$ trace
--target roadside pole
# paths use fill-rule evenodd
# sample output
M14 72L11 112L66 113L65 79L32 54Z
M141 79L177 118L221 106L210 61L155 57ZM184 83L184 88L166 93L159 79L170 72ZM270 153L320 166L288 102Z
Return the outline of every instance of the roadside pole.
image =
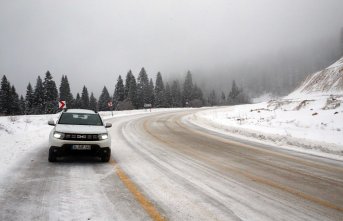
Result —
M108 107L111 108L111 113L113 118L113 105L112 101L109 101L108 103Z

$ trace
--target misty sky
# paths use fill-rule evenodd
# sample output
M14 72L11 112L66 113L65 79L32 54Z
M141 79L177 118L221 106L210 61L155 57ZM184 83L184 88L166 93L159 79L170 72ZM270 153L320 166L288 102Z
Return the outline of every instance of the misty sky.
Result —
M166 79L174 75L181 76L190 69L196 77L194 70L205 70L212 75L211 70L238 64L263 56L306 46L325 40L339 41L339 34L343 24L343 0L185 0L124 0L120 1L110 0L61 0L57 1L39 0L0 0L0 75L5 74L20 94L25 95L25 90L29 81L34 85L38 75L44 76L45 72L50 70L59 87L61 75L67 74L74 94L80 92L84 84L98 96L104 84L113 92L118 75L124 76L131 68L136 77L141 67L145 67L150 77L154 77L159 70Z

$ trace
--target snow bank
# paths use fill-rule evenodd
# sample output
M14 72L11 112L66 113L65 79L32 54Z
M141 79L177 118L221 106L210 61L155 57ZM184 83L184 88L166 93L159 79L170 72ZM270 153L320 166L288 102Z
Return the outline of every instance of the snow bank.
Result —
M309 76L297 89L286 97L256 104L234 106L221 109L202 111L187 117L195 124L214 130L252 140L272 144L276 146L314 154L336 158L343 159L343 57L330 66ZM261 101L261 99L268 99L268 95L265 95L255 101Z
M203 111L187 116L186 119L197 125L223 133L227 133L244 139L248 139L280 147L337 159L343 159L343 111L342 96L320 96L313 99L288 99L274 100L257 104L241 105Z
M15 163L17 159L23 156L26 152L34 150L37 146L41 145L44 141L48 142L48 135L52 127L47 124L48 120L52 119L56 119L58 115L32 115L28 116L14 116L0 117L0 169L0 178L1 174L6 172L8 167Z

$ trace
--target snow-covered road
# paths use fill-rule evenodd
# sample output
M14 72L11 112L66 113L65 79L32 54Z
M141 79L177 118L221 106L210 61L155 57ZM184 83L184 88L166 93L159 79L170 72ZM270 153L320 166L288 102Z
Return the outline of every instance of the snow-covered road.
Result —
M34 150L26 153L26 157L17 162L5 180L0 182L0 220L148 220L163 217L168 220L341 220L343 216L343 162L336 161L284 150L247 141L242 141L211 131L196 126L186 120L185 116L198 110L190 110L136 115L107 119L114 125L110 130L112 138L112 163L107 164L99 163L90 158L68 158L64 161L52 164L47 162L47 143L42 144ZM118 171L123 172L130 181L129 185ZM151 215L151 210L157 210L158 216ZM146 200L152 204L146 207ZM136 187L130 188L130 183Z
M31 153L27 154L26 159L18 162L17 166L12 169L11 174L1 186L0 209L0 220L149 220L149 217L137 202L133 198L130 193L122 183L116 174L113 165L100 163L93 158L68 158L62 162L52 164L47 161L47 146L44 144Z

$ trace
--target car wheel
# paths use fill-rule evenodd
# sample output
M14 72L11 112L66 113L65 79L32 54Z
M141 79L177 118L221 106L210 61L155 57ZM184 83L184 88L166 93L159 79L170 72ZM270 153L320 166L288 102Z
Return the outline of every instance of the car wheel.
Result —
M56 157L56 153L54 152L54 148L50 148L49 150L49 154L48 161L51 162L56 162L57 161Z
M106 147L106 152L103 153L101 157L101 161L104 162L109 162L111 155L111 151L108 147L108 150Z

